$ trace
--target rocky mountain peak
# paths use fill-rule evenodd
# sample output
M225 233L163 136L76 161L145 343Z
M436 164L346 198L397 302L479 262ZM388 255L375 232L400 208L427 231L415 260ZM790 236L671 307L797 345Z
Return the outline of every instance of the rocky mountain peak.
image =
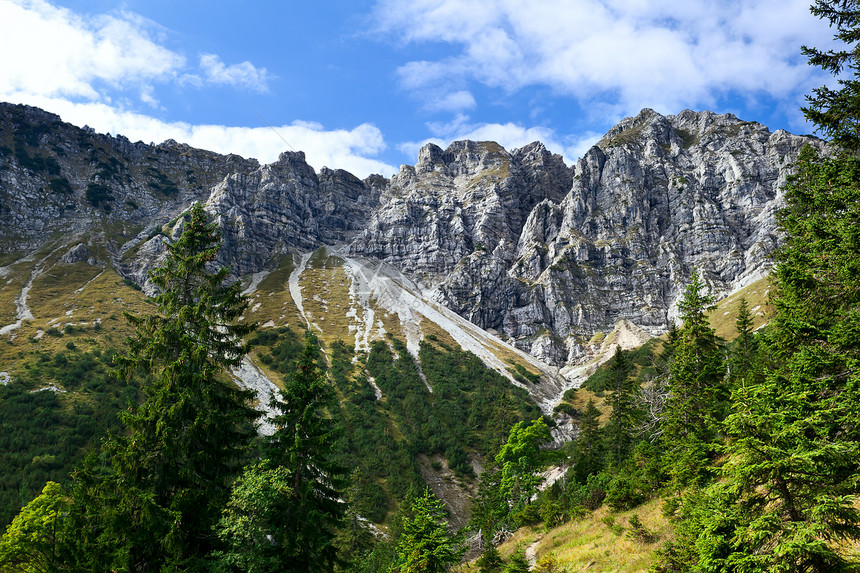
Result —
M325 245L344 245L349 254L392 264L423 287L429 297L545 361L563 366L591 353L589 342L597 332L609 333L622 318L653 335L665 331L674 318L674 304L694 266L715 294L724 294L766 274L770 264L767 255L778 242L773 218L781 200L780 189L802 145L824 145L817 139L776 132L726 113L684 111L667 117L649 109L618 123L571 168L538 141L509 152L495 142L455 141L444 150L431 142L420 150L415 166L404 165L390 180L376 175L362 181L346 171L325 168L315 173L302 152L284 152L269 166L233 155L223 156L171 141L154 146L99 134L62 123L57 116L23 106L0 105L0 213L7 224L0 235L0 254L29 253L60 233L80 237L121 223L140 230L134 240L99 231L122 274L142 284L150 261L162 251L166 225L197 199L219 216L224 240L223 258L238 276L269 269L280 256Z

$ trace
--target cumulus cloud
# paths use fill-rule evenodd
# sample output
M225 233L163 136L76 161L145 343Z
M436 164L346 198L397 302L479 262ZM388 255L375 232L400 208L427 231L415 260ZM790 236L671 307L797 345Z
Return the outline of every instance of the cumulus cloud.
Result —
M428 102L425 106L428 110L455 112L471 109L477 105L473 95L469 91L461 90L440 95L436 98Z
M0 51L11 56L0 59L0 97L9 100L13 94L69 98L77 101L108 102L119 94L136 94L140 102L152 106L158 105L153 86L166 83L228 85L260 92L267 90L268 72L248 62L227 65L215 54L200 55L199 75L189 69L185 56L163 46L166 31L155 23L127 10L85 18L67 9L54 6L43 0L0 0Z
M168 81L186 63L183 57L163 47L153 40L155 25L131 14L105 15L86 21L67 9L55 7L40 0L0 1L0 49L6 56L0 60L0 96L25 93L95 100L106 100L101 86L140 88L154 82Z
M204 81L211 84L221 84L247 88L254 91L261 92L268 92L268 71L264 68L256 68L252 63L248 61L228 66L223 63L217 54L202 54L200 58L200 67L204 75Z
M454 140L495 141L509 151L539 140L552 152L561 154L568 163L574 161L600 138L592 132L566 143L561 140L553 129L542 126L525 127L511 122L505 123L471 123L467 115L459 114L449 123L432 122L427 125L433 136L420 141L405 142L398 146L399 150L408 156L417 157L418 150L428 143L433 143L443 148L447 147ZM584 145L584 151L579 152ZM571 153L580 153L572 156Z
M280 153L289 148L304 151L309 163L316 168L327 166L346 169L359 176L379 173L390 175L396 171L394 167L373 158L386 147L379 129L367 122L350 129L327 130L320 124L297 122L285 125L250 128L162 121L135 110L136 104L143 104L145 110L160 109L156 86L170 82L201 89L211 85L224 85L259 92L267 92L270 76L266 69L256 67L250 62L228 65L216 54L201 54L198 68L190 67L184 56L163 46L166 30L138 15L127 12L84 18L67 9L54 6L42 0L0 0L0 52L15 56L0 58L0 100L37 106L59 114L64 120L80 126L89 125L98 131L124 135L134 141L156 142L172 139L221 153L233 153L256 158L265 163L275 161Z
M627 116L646 106L665 113L674 113L686 107L709 106L722 96L763 97L800 101L803 94L822 82L822 75L798 55L800 44L824 46L831 42L832 30L809 15L808 0L733 0L724 2L656 0L544 0L538 3L515 0L489 0L479 3L462 0L379 0L374 14L380 31L412 44L443 42L455 46L455 53L438 59L408 62L398 69L403 88L419 91L443 82L462 87L472 81L513 92L527 86L550 86L554 92L572 97L583 103L599 101L615 103Z

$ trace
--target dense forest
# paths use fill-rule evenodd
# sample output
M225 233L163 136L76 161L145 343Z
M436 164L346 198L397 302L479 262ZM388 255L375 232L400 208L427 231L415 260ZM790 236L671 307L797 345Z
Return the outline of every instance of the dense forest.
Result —
M664 338L633 352L620 351L583 388L604 397L603 413L593 401L577 409L572 390L556 411L577 420L578 438L560 449L550 449L552 419L542 416L525 394L472 355L429 336L420 346L420 366L396 337L378 341L360 358L342 341L324 347L312 333L260 328L236 320L249 305L238 284L226 284L227 269L211 270L220 245L216 227L198 204L186 214L182 233L151 277L158 290L153 314L126 314L135 331L124 351L80 352L71 341L66 352L40 355L39 362L0 390L2 434L2 508L21 507L0 541L0 571L268 571L431 572L452 570L465 557L467 532L478 559L471 567L487 573L529 571L523 550L503 558L497 547L520 527L541 524L548 529L606 507L626 511L658 498L675 534L659 549L652 572L814 572L858 570L860 558L850 550L860 539L860 145L858 91L860 15L853 2L816 1L812 13L829 21L848 48L840 52L803 48L811 63L839 76L837 87L815 89L804 112L833 143L827 155L805 148L785 189L786 203L778 219L783 238L772 274L772 320L756 332L745 300L736 315L737 337L730 343L717 337L707 318L714 302L699 274L693 271L679 305L681 323ZM283 389L272 398L274 434L259 436L252 394L233 385L226 373L253 349L267 367L283 375ZM444 505L424 484L419 457L476 487L469 524L457 532L450 526ZM53 392L31 392L44 377L79 391L72 405ZM563 478L544 488L541 472L550 465L563 468ZM631 531L644 540L651 534L641 521L630 519ZM536 565L544 573L565 569L550 559ZM485 462L478 472L469 461L473 454ZM427 384L434 389L429 399L417 400ZM30 431L40 426L53 428L49 434Z

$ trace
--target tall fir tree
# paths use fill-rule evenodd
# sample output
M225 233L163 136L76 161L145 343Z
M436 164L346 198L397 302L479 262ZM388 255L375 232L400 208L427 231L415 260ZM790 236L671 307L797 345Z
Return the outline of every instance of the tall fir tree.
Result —
M704 285L695 269L679 304L683 326L677 331L672 361L669 368L669 395L663 421L663 436L670 472L677 488L702 483L709 474L708 469L716 451L721 404L725 401L724 377L725 373L723 349L708 321L707 314L712 308L713 299L704 293Z
M733 385L744 379L752 373L756 365L758 346L753 330L753 317L746 299L741 298L736 319L737 336L734 341L732 352L729 357L728 372L728 377Z
M336 404L333 388L327 382L318 364L321 360L317 339L307 332L303 351L293 370L286 378L284 389L271 402L276 414L272 419L276 429L264 445L264 454L273 464L286 468L290 473L292 494L280 501L281 510L273 527L278 530L277 545L284 565L297 572L332 571L337 560L335 537L347 509L340 496L346 487L345 470L337 464L334 458L334 449L340 433L334 420L330 417Z
M777 255L773 301L776 310L768 340L771 367L762 380L735 388L733 413L727 420L730 456L725 469L726 479L749 517L737 528L735 550L729 559L741 570L838 571L848 568L848 561L838 548L839 541L860 538L860 514L856 505L860 476L860 228L860 160L848 154L825 159L807 147L800 155L797 173L786 186L787 204L779 219L786 238Z
M94 571L107 567L126 571L203 570L206 556L217 544L213 528L228 497L231 483L246 461L248 447L256 433L253 425L259 414L251 405L252 393L236 388L224 371L240 362L249 348L242 340L254 327L236 322L248 304L237 283L225 284L229 269L208 270L221 246L215 225L197 202L184 217L181 236L169 247L164 263L149 274L159 293L155 298L158 312L144 317L125 314L136 330L128 340L129 350L118 362L128 376L144 371L155 381L144 388L145 401L121 414L127 432L110 438L102 446L102 456L108 467L100 469L93 460L78 473L75 494L81 532L79 546L86 555L78 557Z

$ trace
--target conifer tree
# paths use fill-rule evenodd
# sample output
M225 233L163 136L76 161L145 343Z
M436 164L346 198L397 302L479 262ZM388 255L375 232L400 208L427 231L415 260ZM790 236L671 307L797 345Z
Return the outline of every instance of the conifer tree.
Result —
M279 551L284 565L297 572L331 571L338 557L334 541L346 508L340 497L345 487L345 470L334 461L334 450L339 433L334 422L329 416L336 405L332 387L327 383L318 365L320 358L317 339L308 332L302 353L278 397L272 399L272 406L277 413L272 419L276 430L264 446L264 454L273 464L286 468L290 473L292 495L282 501L282 510L273 526L284 533Z
M248 305L238 283L225 285L228 269L208 270L221 245L215 227L198 202L184 218L181 237L169 246L165 262L149 275L160 292L156 297L157 313L142 317L126 314L136 331L128 341L129 351L118 361L127 376L143 371L155 380L144 388L145 401L122 414L126 433L108 439L101 450L108 467L101 470L93 460L78 473L75 494L82 533L80 544L87 560L101 560L101 565L90 565L98 571L108 560L110 567L131 571L149 571L175 569L195 570L203 567L203 561L216 542L213 527L229 495L230 484L246 460L248 446L256 434L253 424L259 414L250 404L252 393L238 389L227 377L224 370L239 363L249 347L241 340L254 326L235 322Z
M837 31L834 38L845 48L825 51L814 47L803 46L801 52L809 58L809 63L837 76L838 88L823 86L813 90L813 95L806 97L810 107L801 108L807 119L817 125L820 131L845 150L854 151L860 150L860 82L857 77L860 72L860 4L855 0L815 0L811 8L812 14L828 21Z
M707 468L715 452L720 406L724 396L723 380L725 373L723 354L718 339L709 324L706 313L712 309L712 298L706 295L698 273L695 269L691 275L691 279L679 304L683 326L678 330L674 348L673 360L670 366L668 384L670 393L663 422L664 433L663 437L667 450L666 454L675 485L680 487L701 482L707 475Z
M729 379L734 382L744 379L754 370L758 345L752 329L753 325L753 318L745 298L741 298L736 319L737 336L735 340L732 352L729 358Z
M860 538L860 515L855 504L860 478L860 229L860 160L848 154L826 160L807 147L798 159L798 171L786 187L787 203L779 221L787 237L777 256L773 301L776 311L767 345L772 367L760 381L734 389L734 413L727 420L730 457L724 472L749 517L736 531L737 546L730 560L743 570L759 569L814 572L839 571L846 567L845 557L836 549L839 540Z
M465 551L460 535L453 534L449 531L444 505L427 489L421 497L411 503L411 516L404 519L402 532L398 541L396 552L395 571L402 573L442 573L449 570L458 563Z
M573 464L573 472L575 479L578 483L585 484L589 475L596 474L603 468L604 458L603 440L600 425L600 411L595 405L593 399L590 399L579 423L579 432L577 436Z
M633 433L637 423L638 416L636 410L636 391L633 381L630 376L631 364L629 359L619 346L617 349L610 365L610 370L612 374L613 392L610 401L612 408L608 422L603 430L611 465L617 466L625 461L629 457L633 440Z

